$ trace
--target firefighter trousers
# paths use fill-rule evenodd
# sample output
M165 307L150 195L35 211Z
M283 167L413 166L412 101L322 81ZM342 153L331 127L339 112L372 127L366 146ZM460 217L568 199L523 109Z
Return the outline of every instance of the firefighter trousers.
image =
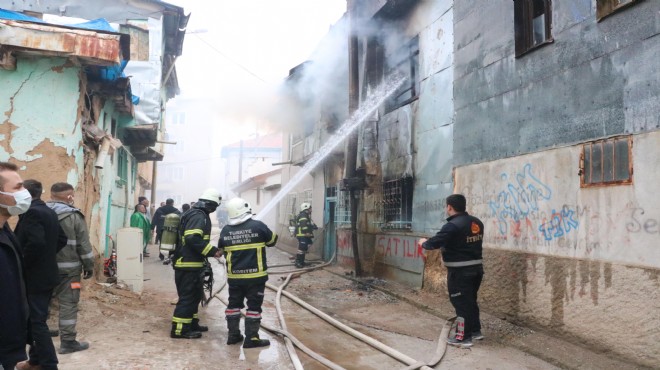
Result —
M457 316L464 319L464 333L457 332L457 339L461 333L464 338L471 338L473 332L481 331L479 307L477 301L477 294L482 281L484 272L482 265L471 266L456 268L448 268L447 279L447 285L450 301L454 307Z
M78 305L80 298L80 288L81 290L80 276L72 276L60 275L60 282L54 291L53 295L54 299L51 301L57 301L59 305L59 328L61 341L75 341L77 334L76 328L78 312Z
M264 298L265 282L255 284L239 285L234 285L230 284L228 288L229 295L226 315L230 316L237 313L240 316L240 309L245 307L244 302L246 301L247 305L246 318L257 319L261 319L262 306Z
M179 299L175 308L172 321L176 323L191 324L193 318L197 318L198 308L202 298L203 288L203 280L201 274L201 270L175 270L175 282Z

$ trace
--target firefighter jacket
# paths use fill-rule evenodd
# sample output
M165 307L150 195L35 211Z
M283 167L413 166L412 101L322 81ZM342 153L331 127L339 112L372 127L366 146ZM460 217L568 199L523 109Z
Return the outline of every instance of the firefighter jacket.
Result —
M449 217L446 223L436 235L422 244L423 249L441 249L444 265L449 268L482 265L482 247L484 231L484 224L477 218L468 214L466 211Z
M311 216L307 210L300 212L296 219L296 238L314 238L313 230L319 229L318 228L311 219Z
M277 242L278 237L276 233L272 232L263 222L249 218L247 221L237 225L230 225L224 226L220 234L219 247L224 249L225 257L227 261L227 269L228 283L234 285L242 285L262 283L268 281L267 268L267 260L265 248L274 246Z
M202 269L207 262L208 256L214 256L218 249L210 244L210 237L212 225L209 217L207 213L201 209L193 207L182 216L179 227L177 245L175 250L173 268L176 270L197 270Z
M92 246L89 239L88 231L84 216L80 210L66 203L50 201L46 203L57 214L59 222L67 237L67 245L58 252L56 256L57 263L60 275L64 275L70 277L79 276L83 271L93 271L93 260L94 256Z

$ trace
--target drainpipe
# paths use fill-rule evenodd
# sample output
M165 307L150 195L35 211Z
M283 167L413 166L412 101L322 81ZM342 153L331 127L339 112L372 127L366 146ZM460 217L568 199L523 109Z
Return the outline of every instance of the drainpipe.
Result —
M349 37L349 117L359 108L359 77L358 54L358 41L356 25L356 20L355 1L349 1L348 5L350 26ZM358 217L359 193L352 185L349 189L350 200L351 228L352 246L356 276L362 276L362 271L359 254L357 219ZM345 157L345 179L352 179L356 177L356 173L358 142L358 129L349 136Z
M107 204L106 221L105 236L106 234L105 243L105 248L104 255L105 257L109 257L108 248L108 241L110 234L111 211L112 203L112 191L110 191L108 197Z
M151 196L150 205L155 209L153 210L157 209L156 204L156 191L157 169L157 162L153 161L152 171L151 188ZM152 216L153 218L153 214L152 212Z

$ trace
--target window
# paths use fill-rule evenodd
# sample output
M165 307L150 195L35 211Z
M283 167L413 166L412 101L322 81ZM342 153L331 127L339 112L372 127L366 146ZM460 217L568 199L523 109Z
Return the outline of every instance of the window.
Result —
M181 166L174 166L176 167L172 167L172 173L171 177L173 181L182 181L184 177L184 168Z
M607 16L640 0L596 0L597 8L597 17L598 21Z
M632 160L631 156L632 140L632 136L605 139L584 144L581 159L581 167L579 173L581 177L581 186L585 187L603 185L632 184Z
M387 113L411 102L417 98L419 94L419 40L416 36L405 45L394 53L388 56L388 68L387 75L391 75L395 72L401 73L408 78L404 82L400 88L394 93L386 103L385 109Z
M184 153L185 149L184 141L182 140L177 140L176 144L172 146L174 147L173 148L172 152L175 153Z
M295 219L298 213L296 211L296 204L297 194L291 193L286 196L286 201L281 202L280 205L281 206L280 211L281 219L282 223L288 224L290 226L295 226Z
M406 177L398 179L384 182L382 186L382 195L383 229L403 229L408 230L412 229L412 208L413 188L414 182L412 177Z
M552 42L551 31L552 10L551 5L551 0L514 0L514 20L515 42L515 52L518 57L535 48L547 43Z
M128 169L128 156L126 151L124 148L120 148L116 151L118 152L117 171L117 182L119 186L121 186L127 183Z
M183 125L185 124L186 116L185 112L173 112L172 115L171 123L174 125Z
M111 121L111 133L112 137L117 137L117 120L114 118L112 118Z
M334 220L336 224L351 224L351 200L349 191L340 191L337 195L337 199L335 211L335 220Z
M130 61L149 61L149 30L142 27L149 27L145 24L140 26L136 25L120 25L120 32L130 36Z

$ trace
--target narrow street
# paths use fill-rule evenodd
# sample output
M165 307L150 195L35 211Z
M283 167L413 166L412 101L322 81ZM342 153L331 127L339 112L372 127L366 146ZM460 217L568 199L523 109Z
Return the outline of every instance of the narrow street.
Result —
M206 307L200 308L200 319L211 328L201 340L177 340L169 338L170 320L176 295L171 266L162 265L152 244L150 258L145 259L145 288L141 296L126 290L95 283L85 283L78 328L79 340L90 341L90 350L59 356L62 369L293 369L282 338L261 330L261 336L271 340L271 346L264 349L243 350L239 345L227 346L223 304L216 298ZM341 268L330 267L308 273L292 280L286 290L351 327L417 360L426 361L433 357L444 319L452 314L451 308L444 298L426 294L380 280L365 279L363 284L349 278ZM469 349L447 348L445 356L436 369L468 368L477 369L551 369L564 368L587 369L626 369L626 365L570 345L563 349L561 342L531 331L483 314L485 338ZM282 306L289 330L308 347L346 369L399 369L405 365L340 331L283 296ZM264 306L264 324L279 328L274 302L275 291L267 290ZM269 264L275 266L289 263L290 254L276 248L268 249ZM298 350L298 356L306 369L323 369L327 368ZM278 286L286 275L274 273L290 267L271 268L270 284ZM213 260L216 291L223 277L223 268ZM413 304L399 300L396 296L405 296ZM525 341L530 348L527 352L520 350ZM218 295L226 298L226 289ZM539 350L540 356L530 355Z

